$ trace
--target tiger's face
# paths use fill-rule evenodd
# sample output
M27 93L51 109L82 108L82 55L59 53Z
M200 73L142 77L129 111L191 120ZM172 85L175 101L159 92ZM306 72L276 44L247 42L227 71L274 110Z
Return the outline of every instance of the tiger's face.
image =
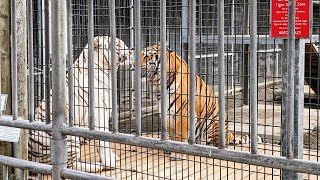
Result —
M111 38L108 36L98 36L94 38L94 48L96 52L98 52L99 55L105 59L103 60L108 59L110 62L111 65L111 51L112 47L111 42ZM116 59L115 57L116 63L117 65L122 64L128 63L130 64L131 63L133 58L132 53L131 51L121 39L116 38L116 43L115 41L116 49Z
M154 45L143 49L141 56L141 67L142 71L141 73L142 77L147 77L149 81L155 82L160 80L160 46L158 45Z
M108 36L98 36L94 37L94 48L93 55L96 63L96 59L100 66L104 65L105 68L111 68L111 47L112 49L111 42L111 38ZM116 38L116 56L115 61L117 66L123 64L132 64L133 60L133 56L131 51L125 44L121 39ZM88 43L79 57L80 61L82 58L83 62L87 62L88 58Z

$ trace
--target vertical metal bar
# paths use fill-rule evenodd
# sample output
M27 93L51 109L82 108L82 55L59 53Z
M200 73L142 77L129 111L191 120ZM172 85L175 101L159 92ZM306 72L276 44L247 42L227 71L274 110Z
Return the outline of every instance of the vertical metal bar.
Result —
M305 40L301 39L295 40L295 47L297 54L295 54L295 60L294 65L295 63L294 88L294 137L293 144L294 154L294 158L302 159L303 155L303 126L304 92L304 69L305 47ZM282 139L283 143L282 148L282 156L287 156L287 141L290 139L287 139L287 129L286 125L288 120L287 115L288 114L287 109L283 108L282 112L283 116L282 129ZM303 174L286 170L282 170L281 177L282 175L282 179L292 179L299 180L303 179ZM285 68L283 69L284 79L283 87L285 88L283 98L284 102L283 107L287 107L287 101L285 101L287 97L287 92L288 87L286 86L287 82L287 61L288 59L284 59L287 60L283 62ZM284 52L285 53L287 52L287 46L285 46ZM285 54L285 58L288 55Z
M20 180L25 180L25 170L21 169L20 170Z
M68 62L68 85L69 111L69 125L71 128L74 124L74 82L73 73L74 75L73 68L73 49L72 30L72 0L68 0L66 1L67 5L67 29L67 34L68 42L67 40L68 52L68 58L67 56Z
M12 74L12 110L13 120L15 120L17 119L18 111L18 100L17 87L18 89L17 80L17 59L16 42L17 44L16 35L16 14L15 10L16 8L16 4L15 0L11 0L11 48L11 60L12 66L11 64Z
M27 22L28 30L28 71L29 69L28 76L28 91L29 89L28 98L28 117L30 122L33 122L34 120L34 68L33 49L33 15L32 10L33 12L33 6L32 1L28 1L27 4L27 11L28 15L27 19L28 23ZM0 106L1 108L1 103Z
M45 46L46 46L44 51L45 57L45 97L46 101L45 108L46 109L45 114L46 123L49 124L51 121L51 110L50 106L51 102L51 93L50 69L50 57L51 59L50 52L50 48L51 50L50 43L50 23L49 18L50 20L49 13L49 1L51 0L44 0L44 4L45 8L44 16L45 22L44 21L45 27Z
M195 95L196 89L195 85L196 79L196 61L195 57L196 53L196 47L195 49L196 43L196 0L191 0L190 3L190 12L189 16L190 22L190 28L189 33L190 41L189 45L190 55L190 62L189 60L190 68L190 81L189 85L190 91L190 120L189 139L189 144L194 144L195 142Z
M235 88L234 85L234 76L235 78L234 73L234 63L236 59L235 56L236 53L234 52L235 48L235 46L233 43L231 46L231 53L232 51L231 60L231 66L230 64L231 68L230 67L231 71L231 83L230 81L231 86L231 90L233 90ZM231 6L231 35L234 35L235 23L235 14L234 16L235 10L235 3L234 5L235 1L233 0L230 2L232 3Z
M287 133L287 155L286 153L287 158L293 158L294 156L293 152L294 122L294 70L295 48L295 43L294 36L295 30L294 26L295 22L295 0L289 0L288 3L288 31L287 62L287 69L288 73L287 80L287 100L286 98L287 104L286 103L287 117L286 123Z
M250 8L250 67L250 99L250 107L251 129L251 153L256 154L257 152L257 109L258 111L257 102L257 67L257 1L253 0L251 0L249 10Z
M1 90L2 92L1 88L2 90L1 86L2 88L1 77L1 67L2 69L1 62L0 65L0 97L1 99L1 93L2 95ZM2 104L0 99L0 115L1 117L2 115L2 108L1 110ZM0 62L2 61L2 49L0 49Z
M295 62L294 90L294 133L294 157L302 160L303 156L303 132L304 100L304 83L305 51L305 39L299 39L294 43L296 43L295 48L298 53L295 58ZM304 174L300 173L293 172L295 180L296 179L302 180L303 179L303 175Z
M243 103L246 105L250 104L249 103L249 76L248 78L249 72L249 46L248 44L244 44L244 50L243 75ZM248 0L244 0L244 34L247 35L249 34L249 4Z
M275 60L275 66L274 64L275 68L274 67L275 71L274 74L276 78L277 77L279 76L279 50L278 52L279 47L280 46L276 45Z
M38 180L43 180L43 174L38 174Z
M161 140L163 140L163 141L167 139L167 125L166 121L167 105L166 101L168 101L168 99L166 99L167 92L166 81L166 0L160 0L160 37L161 57L160 55L161 61L161 88L161 136Z
M53 164L52 173L52 179L60 179L61 170L67 166L67 145L66 136L62 134L59 130L66 120L66 116L65 112L66 104L65 90L66 76L65 72L66 68L65 57L66 48L64 43L68 40L66 40L65 32L66 4L64 0L55 0L51 2L52 17L51 20L51 27L55 27L51 29L52 35L51 34L52 47L56 47L52 49L52 57L54 60L52 63L52 71L53 79L52 84L54 88L52 90L52 133L51 154L52 166Z
M133 0L130 0L130 50L133 50L134 48L134 16L134 7ZM130 101L131 119L135 118L134 117L133 108L134 107L134 103L133 98L134 100L134 94L135 96L133 89L134 91L134 67L131 67L130 70L131 70L130 75L131 84L130 91L131 93L129 99L130 97Z
M94 114L95 106L94 107L95 103L94 97L95 99L94 92L94 56L93 58L94 44L93 40L94 38L94 22L93 9L94 3L93 5L93 0L89 0L91 1L88 1L88 69L89 89L89 129L92 130L95 128L95 112Z
M141 134L141 1L137 0L134 5L135 13L135 62L136 66L135 67L135 77L134 81L135 97L135 107L136 127L136 136L140 136Z
M111 50L111 68L112 88L112 117L113 127L112 131L113 133L117 133L118 131L118 117L117 98L117 74L116 67L117 69L116 60L116 27L115 8L115 0L109 0L110 18L110 26Z
M219 0L218 3L218 61L219 63L218 67L219 87L219 93L218 97L219 107L219 116L220 114L219 121L219 148L223 149L225 145L225 96L224 92L225 86L225 69L224 48L224 0Z
M8 180L8 166L3 166L3 180Z
M182 0L181 15L181 39L183 51L182 54L182 58L185 60L189 59L188 58L188 51L187 53L188 45L188 13L189 13L188 6L188 0Z

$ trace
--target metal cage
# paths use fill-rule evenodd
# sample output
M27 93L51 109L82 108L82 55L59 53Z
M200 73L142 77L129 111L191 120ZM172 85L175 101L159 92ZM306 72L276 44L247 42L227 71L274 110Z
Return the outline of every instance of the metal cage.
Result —
M66 0L38 0L28 1L27 15L28 29L28 118L18 117L17 76L16 33L16 0L11 0L12 94L12 115L0 115L0 126L29 129L29 160L24 160L0 155L0 163L3 167L3 177L8 180L8 166L32 172L29 177L33 179L170 179L271 179L315 179L320 175L319 152L319 46L319 1L311 1L312 35L309 39L294 38L294 0L289 0L288 6L289 36L284 39L270 37L270 14L271 0L227 0L223 1L213 0L120 0ZM146 48L155 44L161 45L156 54L157 66L156 70L142 64L148 57ZM164 68L172 58L162 55L174 51L174 66L185 61L185 72L171 72ZM183 78L178 84L186 88L183 94L169 85L172 73L176 76L180 73ZM215 121L208 116L210 101L216 102L212 108L217 109L217 123L211 132L208 124ZM185 105L181 102L180 109L187 107L187 117L179 117L179 107L171 98L186 97ZM239 144L228 144L228 133L240 138ZM213 93L210 97L199 88L199 82ZM219 137L214 146L209 139L209 132ZM204 139L199 140L199 126L207 131ZM157 83L153 82L144 74L158 75ZM181 125L176 121L185 118L187 123L181 120ZM201 105L201 96L207 101ZM179 131L183 123L188 125ZM181 136L182 132L187 133L187 137Z

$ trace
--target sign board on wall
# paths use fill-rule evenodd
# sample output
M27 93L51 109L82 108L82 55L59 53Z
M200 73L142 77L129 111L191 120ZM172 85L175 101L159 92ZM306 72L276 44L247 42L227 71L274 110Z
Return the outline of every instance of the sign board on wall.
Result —
M20 128L8 127L4 126L0 126L0 141L10 142L17 143L20 141L21 130ZM6 94L1 94L1 105L0 109L3 113L5 111L7 102L8 95Z
M288 34L288 0L272 0L271 5L271 37L276 38L287 38ZM310 0L296 0L295 27L295 37L298 38L309 38L311 34L310 31Z

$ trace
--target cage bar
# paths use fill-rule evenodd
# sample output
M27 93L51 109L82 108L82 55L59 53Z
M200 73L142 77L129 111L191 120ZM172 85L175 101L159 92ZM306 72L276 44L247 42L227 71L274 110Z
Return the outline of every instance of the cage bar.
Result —
M3 156L5 155L0 155L0 164L6 166L17 168L34 172L42 174L50 174L52 169L52 166L50 165L38 163L20 159L15 158L11 157Z
M18 112L18 94L17 74L17 50L16 46L17 42L15 32L16 34L17 29L16 28L16 11L15 13L16 5L16 0L11 0L11 64L12 62L11 67L12 73L11 71L12 77L12 112L13 120L17 120Z
M49 18L50 14L49 0L44 0L44 17L45 15L44 21L45 27L45 38L44 36L45 42L45 46L44 50L45 58L45 93L46 105L45 103L46 112L45 116L46 122L47 124L51 123L51 107L50 109L51 103L51 83L50 79L51 79L50 75L51 73L50 64L51 54L50 56L51 51L50 34L50 20L49 22L50 16Z
M251 128L251 153L256 154L257 152L257 139L258 119L258 111L257 86L258 81L257 70L258 72L257 65L257 1L253 0L251 0L250 3L250 38L250 90L250 106Z
M73 179L86 179L90 180L88 179L103 180L115 180L115 178L105 177L98 175L82 172L69 169L64 169L61 173L62 178Z
M189 103L190 109L190 119L189 140L189 144L194 144L195 142L195 102L196 86L195 88L196 82L196 64L195 60L196 50L195 44L196 30L196 0L192 0L191 2L190 0L190 12L189 16L190 22L190 29L189 33L190 41L189 45L190 55L190 62L189 60L190 68L190 81L189 85L190 91L190 99ZM181 82L184 83L186 82Z
M118 131L118 116L117 97L117 74L116 55L116 27L115 8L115 0L111 0L109 1L110 17L110 26L111 50L111 68L112 88L112 123L113 121L112 131L113 133L117 133ZM119 50L122 51L122 50L123 49Z
M68 95L69 101L68 99L69 105L69 125L71 128L74 124L74 104L75 106L74 99L74 80L73 73L74 75L73 66L73 49L72 30L72 0L68 0L66 1L67 9L67 34L68 42L67 40L68 52L68 58L67 56L68 62Z
M89 129L92 130L95 128L95 114L94 109L95 111L95 107L94 78L94 58L93 54L94 50L94 41L93 43L94 35L94 11L93 13L94 8L94 4L93 0L89 0L91 1L88 1L88 67L89 95L89 121Z
M138 0L134 2L135 14L135 76L134 81L135 99L135 106L136 128L135 132L137 136L141 136L141 49L141 2L142 1Z
M294 127L294 73L295 51L295 26L295 0L289 0L288 3L288 31L287 62L287 99L286 108L287 114L286 112L287 121L286 119L287 137L287 155L286 153L287 158L294 158L293 149Z
M52 30L52 34L51 38L53 50L52 48L52 57L54 60L52 63L52 74L54 78L52 84L53 87L52 92L52 133L51 150L52 172L52 179L60 179L62 169L66 167L68 159L67 144L66 136L63 135L59 130L64 124L66 119L65 115L66 101L65 93L66 73L65 52L66 48L65 44L66 40L65 32L66 4L64 0L57 0L51 2L52 12L51 24Z
M28 71L28 115L29 121L32 122L34 121L34 76L34 67L33 48L33 15L32 11L33 11L32 1L31 0L27 2L27 22L28 30L27 28L28 38ZM0 106L1 108L1 103Z
M3 175L3 180L8 180L8 167L7 166L3 166L3 172L2 177Z
M167 138L167 122L166 124L167 118L166 116L167 112L167 102L166 104L167 98L166 100L167 94L167 88L166 69L166 0L160 0L160 40L161 46L160 44L161 50L161 57L160 55L161 61L161 83L161 116L161 140L166 140Z
M254 165L287 170L305 173L320 175L320 172L318 168L320 166L320 162L296 159L289 159L285 157L271 155L261 154L253 154L243 151L234 150L226 149L221 149L214 147L195 144L191 145L182 142L172 141L162 141L157 139L145 137L128 135L128 134L117 133L115 134L109 132L101 131L89 131L88 129L79 127L69 127L65 126L61 128L61 132L66 135L69 135L83 137L90 139L97 139L117 143L124 143L129 145L149 148L192 155L211 158Z
M218 3L218 54L218 59L219 63L218 67L219 77L219 95L218 93L219 109L219 148L223 149L225 146L225 95L224 93L225 89L225 68L224 47L224 0L219 0Z

